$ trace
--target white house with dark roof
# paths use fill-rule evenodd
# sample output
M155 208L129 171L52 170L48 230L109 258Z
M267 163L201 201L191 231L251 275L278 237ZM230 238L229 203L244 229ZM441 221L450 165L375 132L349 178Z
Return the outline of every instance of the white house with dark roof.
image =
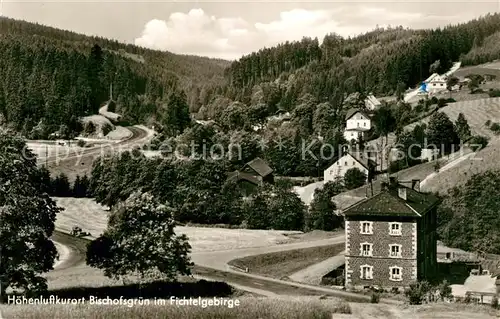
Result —
M380 101L372 94L369 94L365 100L365 105L368 110L373 111L377 109L382 105Z
M427 85L427 91L431 93L434 92L445 90L447 89L447 77L444 75L440 75L436 73L434 73L430 76L424 81Z
M347 152L324 171L324 181L325 183L336 180L338 178L343 178L346 173L349 169L356 168L363 172L367 176L367 180L373 173L376 167L376 163L372 160L366 157L366 155L361 152Z
M350 109L346 115L346 125L344 133L344 137L347 141L356 140L356 141L361 138L366 138L367 133L371 128L371 119L366 113L361 110L357 109Z

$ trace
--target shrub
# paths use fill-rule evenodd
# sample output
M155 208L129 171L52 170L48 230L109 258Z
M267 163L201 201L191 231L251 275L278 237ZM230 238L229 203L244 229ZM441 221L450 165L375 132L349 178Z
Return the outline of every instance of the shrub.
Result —
M489 97L500 97L500 90L496 89L490 89L488 93Z
M107 123L103 125L101 131L102 129L102 134L105 136L110 132L114 129L113 128L111 124Z
M428 282L424 281L413 284L410 285L410 288L405 291L405 295L408 299L409 303L412 305L417 305L422 304L431 287Z
M493 123L492 125L491 123L490 130L493 131L496 135L500 134L500 124L498 123Z
M446 99L440 98L437 103L438 108L442 108L446 106L447 104Z
M81 140L78 140L77 145L79 147L85 147L85 143L86 145L85 141Z
M372 303L379 303L380 297L378 293L372 293L370 301Z
M487 146L487 145L489 141L488 137L483 136L479 135L475 135L477 136L474 136L470 139L469 144L470 148L475 152L482 149Z
M438 290L439 288L439 293L441 300L449 299L453 297L451 287L447 280L445 280L439 285Z
M499 302L497 296L493 296L491 303L492 308L497 309L499 305Z
M491 125L491 120L487 120L484 125L489 128Z
M448 103L453 103L457 101L453 98L447 98L446 101Z

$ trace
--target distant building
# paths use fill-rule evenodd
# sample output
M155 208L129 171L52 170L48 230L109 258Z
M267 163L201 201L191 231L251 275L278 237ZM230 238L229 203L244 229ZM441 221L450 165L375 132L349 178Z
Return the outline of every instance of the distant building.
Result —
M437 159L439 155L440 152L439 149L435 148L422 148L421 150L421 154L420 159L424 161L433 161Z
M365 100L365 105L368 110L373 111L377 109L382 105L380 101L372 94L369 94Z
M371 120L369 116L364 112L358 109L350 109L346 115L346 125L344 133L344 138L349 142L353 140L357 141L360 139L366 139L367 135L371 128Z
M255 191L256 188L261 186L265 183L274 183L274 179L273 172L272 168L263 160L258 157L244 165L242 169L232 172L228 174L228 181L233 181L237 183L240 189L245 196L250 194Z
M344 210L346 242L345 265L345 282L347 287L355 287L360 288L368 286L390 288L404 288L417 281L431 278L435 273L437 266L436 209L440 200L434 196L416 191L420 187L408 188L398 183L394 178L376 195L365 199Z
M375 172L376 164L373 160L369 159L363 152L347 152L324 171L324 182L334 181L338 178L343 178L345 174L348 170L353 168L357 168L367 176L367 181L373 176Z
M447 89L446 84L447 78L443 74L443 76L436 73L433 73L429 78L424 81L426 83L427 87L427 91L431 93Z

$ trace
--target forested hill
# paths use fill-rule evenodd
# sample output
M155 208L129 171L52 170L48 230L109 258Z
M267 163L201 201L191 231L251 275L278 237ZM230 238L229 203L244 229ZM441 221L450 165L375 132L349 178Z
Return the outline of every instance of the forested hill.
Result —
M288 110L293 109L298 98L309 93L319 102L329 102L335 105L341 104L341 100L345 95L340 93L371 92L380 95L392 94L414 86L434 72L443 72L449 69L453 62L461 60L464 65L484 63L500 57L500 14L493 14L466 23L433 30L411 30L400 27L388 29L380 28L354 38L343 38L334 34L327 35L321 43L316 39L305 38L301 41L281 44L272 48L266 48L248 55L233 63L225 73L230 83L228 98L250 104L255 90L255 84L260 85L264 92L272 92L264 99L274 112L277 107Z
M161 119L163 111L172 95L195 106L200 103L199 98L212 87L221 86L224 68L230 63L226 61L193 56L187 56L145 49L102 38L92 37L31 23L0 17L0 122L5 122L32 138L45 138L48 133L58 130L61 124L66 125L71 131L75 129L79 117L97 113L98 109L109 97L109 86L113 83L113 97L118 103L118 112L123 113L126 119L132 122L142 122L153 117Z

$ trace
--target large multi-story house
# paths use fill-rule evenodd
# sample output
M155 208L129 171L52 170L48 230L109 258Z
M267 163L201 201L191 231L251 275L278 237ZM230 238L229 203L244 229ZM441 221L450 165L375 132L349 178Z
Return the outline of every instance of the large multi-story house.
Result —
M418 180L412 183L415 187L410 188L402 185L392 178L389 183L385 184L379 193L363 200L344 210L346 242L345 265L345 281L346 287L364 287L368 286L390 288L404 288L416 281L433 278L437 267L436 208L440 200L433 195L420 193Z
M440 91L446 90L447 88L447 79L446 75L440 75L436 73L434 73L428 78L423 82L427 84L427 91L430 93L434 93Z
M357 109L350 109L346 115L346 125L344 133L344 138L349 142L353 140L357 141L360 139L366 139L368 131L371 129L371 119L366 113L361 110Z

